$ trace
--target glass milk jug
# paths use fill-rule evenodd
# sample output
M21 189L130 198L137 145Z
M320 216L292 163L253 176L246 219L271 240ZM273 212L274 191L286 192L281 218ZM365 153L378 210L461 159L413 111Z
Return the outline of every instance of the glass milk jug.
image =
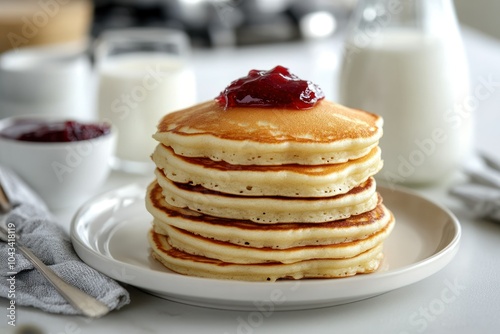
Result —
M380 143L385 167L377 176L390 183L419 184L433 183L443 179L457 169L472 149L472 113L474 106L471 102L467 64L452 0L360 0L351 20L351 25L347 33L339 82L339 102L347 106L379 114L384 118L384 135Z

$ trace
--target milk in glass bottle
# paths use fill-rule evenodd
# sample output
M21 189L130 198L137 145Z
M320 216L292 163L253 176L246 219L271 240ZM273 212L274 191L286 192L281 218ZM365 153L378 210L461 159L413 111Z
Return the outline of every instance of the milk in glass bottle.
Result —
M360 0L351 20L351 25L346 37L339 86L339 98L341 103L350 107L366 110L381 115L384 119L384 135L380 143L385 168L377 175L391 183L418 184L432 183L441 180L458 168L472 148L472 114L467 101L469 92L467 64L452 0Z

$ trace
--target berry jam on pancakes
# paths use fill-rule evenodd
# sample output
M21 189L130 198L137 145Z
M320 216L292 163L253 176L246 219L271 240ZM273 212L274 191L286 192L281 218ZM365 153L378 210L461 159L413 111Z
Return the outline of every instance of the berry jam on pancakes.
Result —
M302 80L283 66L277 66L269 71L259 70L251 70L246 77L243 77L232 82L216 99L224 108L235 107L264 107L302 109L307 109L311 108L320 100L324 99L324 93L318 86L310 81Z

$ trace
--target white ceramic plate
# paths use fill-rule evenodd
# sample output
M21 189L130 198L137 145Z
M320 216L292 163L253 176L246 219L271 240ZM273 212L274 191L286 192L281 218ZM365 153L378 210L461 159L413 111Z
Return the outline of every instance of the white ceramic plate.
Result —
M144 200L146 185L132 185L102 195L90 201L77 212L72 223L71 236L76 252L89 265L115 279L167 299L195 305L225 309L252 310L266 309L281 310L295 310L337 305L367 298L417 282L437 272L450 262L458 250L461 230L459 223L452 213L440 206L411 192L378 187L386 205L396 216L396 226L385 244L385 259L380 269L375 273L339 279L313 279L294 281L262 282L247 282L189 277L171 272L150 257L146 235L152 220L144 205Z

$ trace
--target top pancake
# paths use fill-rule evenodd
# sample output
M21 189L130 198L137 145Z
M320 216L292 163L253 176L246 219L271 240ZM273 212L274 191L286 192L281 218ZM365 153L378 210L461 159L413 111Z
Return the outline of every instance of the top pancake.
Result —
M209 101L167 115L162 118L153 137L164 145L172 147L176 154L189 157L204 157L218 161L222 160L232 164L247 165L309 164L314 165L339 163L365 156L377 145L382 133L383 120L380 116L363 111L348 108L323 99L311 109L301 110L266 108L250 108L242 107L223 109L216 101Z

